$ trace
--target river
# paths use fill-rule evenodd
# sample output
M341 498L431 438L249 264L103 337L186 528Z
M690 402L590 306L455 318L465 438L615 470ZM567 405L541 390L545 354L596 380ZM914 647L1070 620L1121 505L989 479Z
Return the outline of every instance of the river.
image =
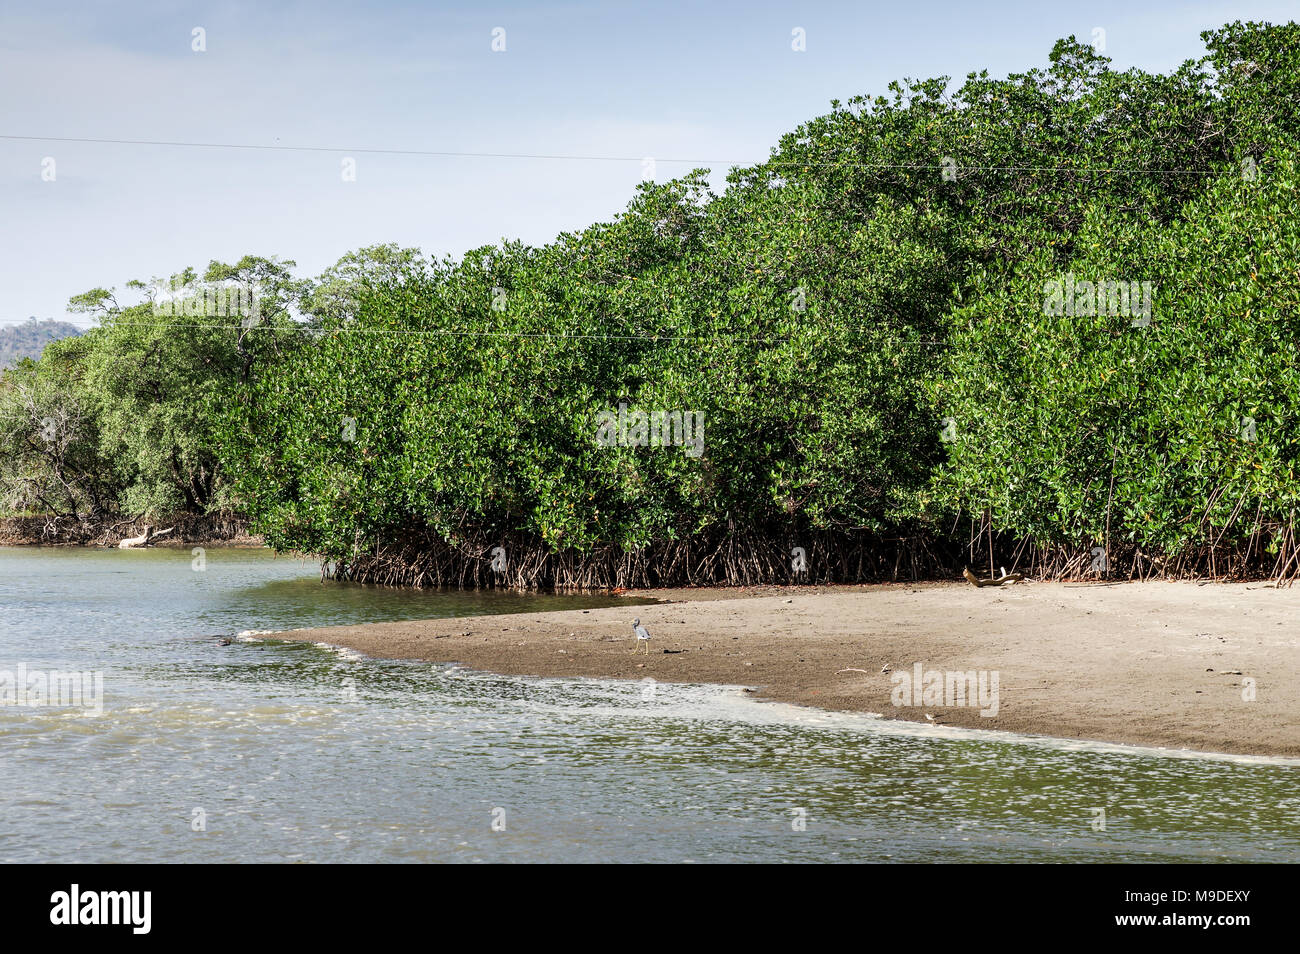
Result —
M208 549L200 561L187 549L116 550L0 548L0 673L101 672L99 705L20 704L16 691L0 709L0 860L26 862L969 861L1300 861L1300 764L1288 760L1206 756L930 727L760 702L730 687L500 677L454 666L371 660L326 647L231 637L241 632L400 619L610 605L614 598L402 590L319 581L317 566L254 549Z

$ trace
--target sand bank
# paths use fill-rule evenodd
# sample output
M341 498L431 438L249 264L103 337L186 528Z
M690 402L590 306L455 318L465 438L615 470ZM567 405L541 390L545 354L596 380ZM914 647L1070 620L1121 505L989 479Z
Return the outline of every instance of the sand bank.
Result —
M1073 738L1233 753L1300 756L1300 587L1280 590L1264 584L1208 584L1157 582L1110 585L1027 583L980 590L965 584L639 591L626 594L672 601L650 605L390 623L290 631L273 638L331 643L377 657L460 663L473 668L513 675L620 678L741 685L755 688L755 697L838 710L874 712L894 718ZM996 715L985 700L967 699L959 706L952 690L938 704L910 682L918 662L922 672L976 673L990 690L997 675ZM639 616L652 635L649 655L633 655L632 619ZM896 706L905 685L918 693Z

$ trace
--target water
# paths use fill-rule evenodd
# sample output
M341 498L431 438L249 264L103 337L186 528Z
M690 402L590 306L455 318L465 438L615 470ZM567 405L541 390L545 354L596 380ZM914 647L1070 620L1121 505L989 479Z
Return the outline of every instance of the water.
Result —
M0 859L13 862L886 861L1300 861L1300 766L1283 760L1201 757L920 726L757 702L734 688L593 681L508 678L448 666L371 660L308 644L239 641L221 647L217 635L315 625L610 604L597 598L413 592L319 582L316 567L254 550L208 549L204 571L192 570L189 550L107 551L0 548L0 670L104 670L103 714L72 708L0 706ZM1093 831L1096 806L1106 809L1106 831Z

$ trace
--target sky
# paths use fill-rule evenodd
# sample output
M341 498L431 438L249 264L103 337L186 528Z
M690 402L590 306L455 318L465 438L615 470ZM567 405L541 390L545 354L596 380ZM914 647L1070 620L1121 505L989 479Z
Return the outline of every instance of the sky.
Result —
M1199 33L1236 19L1284 22L1300 16L1300 0L1221 2L925 2L511 3L107 3L0 2L0 325L36 317L90 321L65 313L68 297L95 287L117 288L122 304L135 300L122 286L252 254L294 260L299 275L315 275L351 249L390 241L442 257L506 238L537 244L620 213L645 173L663 181L704 165L720 189L729 166L761 161L783 133L855 95L883 93L891 79L965 75L980 68L998 76L1046 65L1053 42L1068 35L1103 44L1115 67L1163 71L1204 53ZM504 154L509 157L393 155L366 149ZM158 143L201 143L282 148L219 148ZM347 158L356 162L353 182L343 175Z

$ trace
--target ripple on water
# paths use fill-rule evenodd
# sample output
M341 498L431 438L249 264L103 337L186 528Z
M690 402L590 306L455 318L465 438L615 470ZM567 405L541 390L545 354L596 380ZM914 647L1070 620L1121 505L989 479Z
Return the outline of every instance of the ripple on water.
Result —
M822 860L963 861L1300 860L1298 766L1284 760L1219 757L983 733L756 702L735 688L617 681L524 679L472 672L460 667L376 660L317 646L259 641L252 633L292 627L559 605L395 592L322 586L302 564L209 550L206 575L196 581L185 550L124 565L107 553L86 558L0 550L0 574L26 624L0 629L0 649L10 660L104 670L104 714L0 706L0 842L7 860L162 861L701 861ZM247 633L248 638L221 647L213 634ZM1106 829L1093 831L1096 808L1105 809Z

